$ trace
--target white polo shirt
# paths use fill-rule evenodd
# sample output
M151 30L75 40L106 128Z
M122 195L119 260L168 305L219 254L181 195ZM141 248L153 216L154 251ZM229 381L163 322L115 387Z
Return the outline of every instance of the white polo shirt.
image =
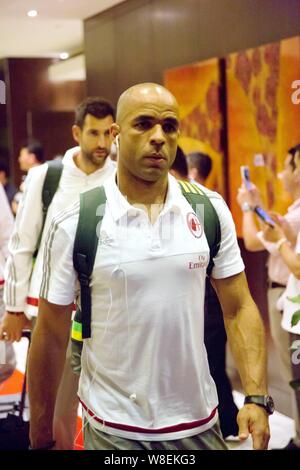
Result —
M215 385L210 375L206 352L203 340L204 304L206 269L209 258L209 249L203 229L194 217L191 207L182 195L176 179L169 175L168 192L164 208L155 223L151 225L145 212L130 205L119 191L113 177L104 184L107 200L91 284L92 296L92 338L84 341L79 397L93 426L113 435L139 440L170 440L194 435L211 427L217 420L217 395ZM77 204L56 218L47 236L44 254L44 275L40 296L55 304L67 305L73 301L78 286L72 260L74 239L78 218L79 208ZM224 278L241 272L244 268L237 243L234 224L229 211L221 196L204 189L209 194L220 218L222 237L220 251L216 258L212 275L216 278Z

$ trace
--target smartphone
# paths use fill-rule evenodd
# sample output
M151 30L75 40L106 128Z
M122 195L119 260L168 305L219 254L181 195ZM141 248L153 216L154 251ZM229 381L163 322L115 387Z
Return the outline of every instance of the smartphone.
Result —
M247 190L250 190L251 188L250 174L249 167L247 166L241 166L240 168L242 181L244 184Z
M260 217L262 221L268 225L273 228L275 227L275 223L267 212L259 206L257 206L254 208L254 212Z

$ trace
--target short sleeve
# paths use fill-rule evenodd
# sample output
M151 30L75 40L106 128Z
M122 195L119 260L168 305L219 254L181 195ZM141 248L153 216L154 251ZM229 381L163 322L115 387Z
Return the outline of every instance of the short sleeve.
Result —
M229 277L244 271L244 266L237 240L235 225L230 211L224 200L219 195L211 199L219 218L221 229L221 242L219 251L217 255L214 259L214 266L212 272L212 277L216 279L220 279Z
M75 301L76 293L76 286L77 276L73 264L73 253L74 241L78 218L78 203L71 208L62 212L55 217L52 221L46 236L43 254L43 271L41 288L40 292L40 296L52 303L60 305L68 305Z

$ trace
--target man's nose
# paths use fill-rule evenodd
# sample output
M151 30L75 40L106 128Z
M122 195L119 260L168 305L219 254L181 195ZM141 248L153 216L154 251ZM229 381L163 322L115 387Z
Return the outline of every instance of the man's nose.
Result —
M99 147L103 148L104 147L106 146L106 140L104 135L102 133L100 136L99 134L98 143Z
M156 124L153 128L152 134L151 137L151 142L155 144L163 144L165 141L165 137L164 132L161 125L160 124Z

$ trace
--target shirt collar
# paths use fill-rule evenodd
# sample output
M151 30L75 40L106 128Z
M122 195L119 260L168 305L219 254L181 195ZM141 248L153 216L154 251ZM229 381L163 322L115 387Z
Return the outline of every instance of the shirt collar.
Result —
M126 214L134 216L138 213L139 209L129 203L124 195L120 191L116 183L116 171L113 176L107 180L104 184L105 191L106 193L108 206L114 220L117 221ZM168 189L165 204L160 216L164 215L168 212L181 212L184 200L178 183L174 177L169 174L168 177Z
M66 151L62 161L64 165L70 167L75 168L79 168L75 165L74 158L80 151L80 148L81 147L77 146ZM77 169L80 171L82 170Z

